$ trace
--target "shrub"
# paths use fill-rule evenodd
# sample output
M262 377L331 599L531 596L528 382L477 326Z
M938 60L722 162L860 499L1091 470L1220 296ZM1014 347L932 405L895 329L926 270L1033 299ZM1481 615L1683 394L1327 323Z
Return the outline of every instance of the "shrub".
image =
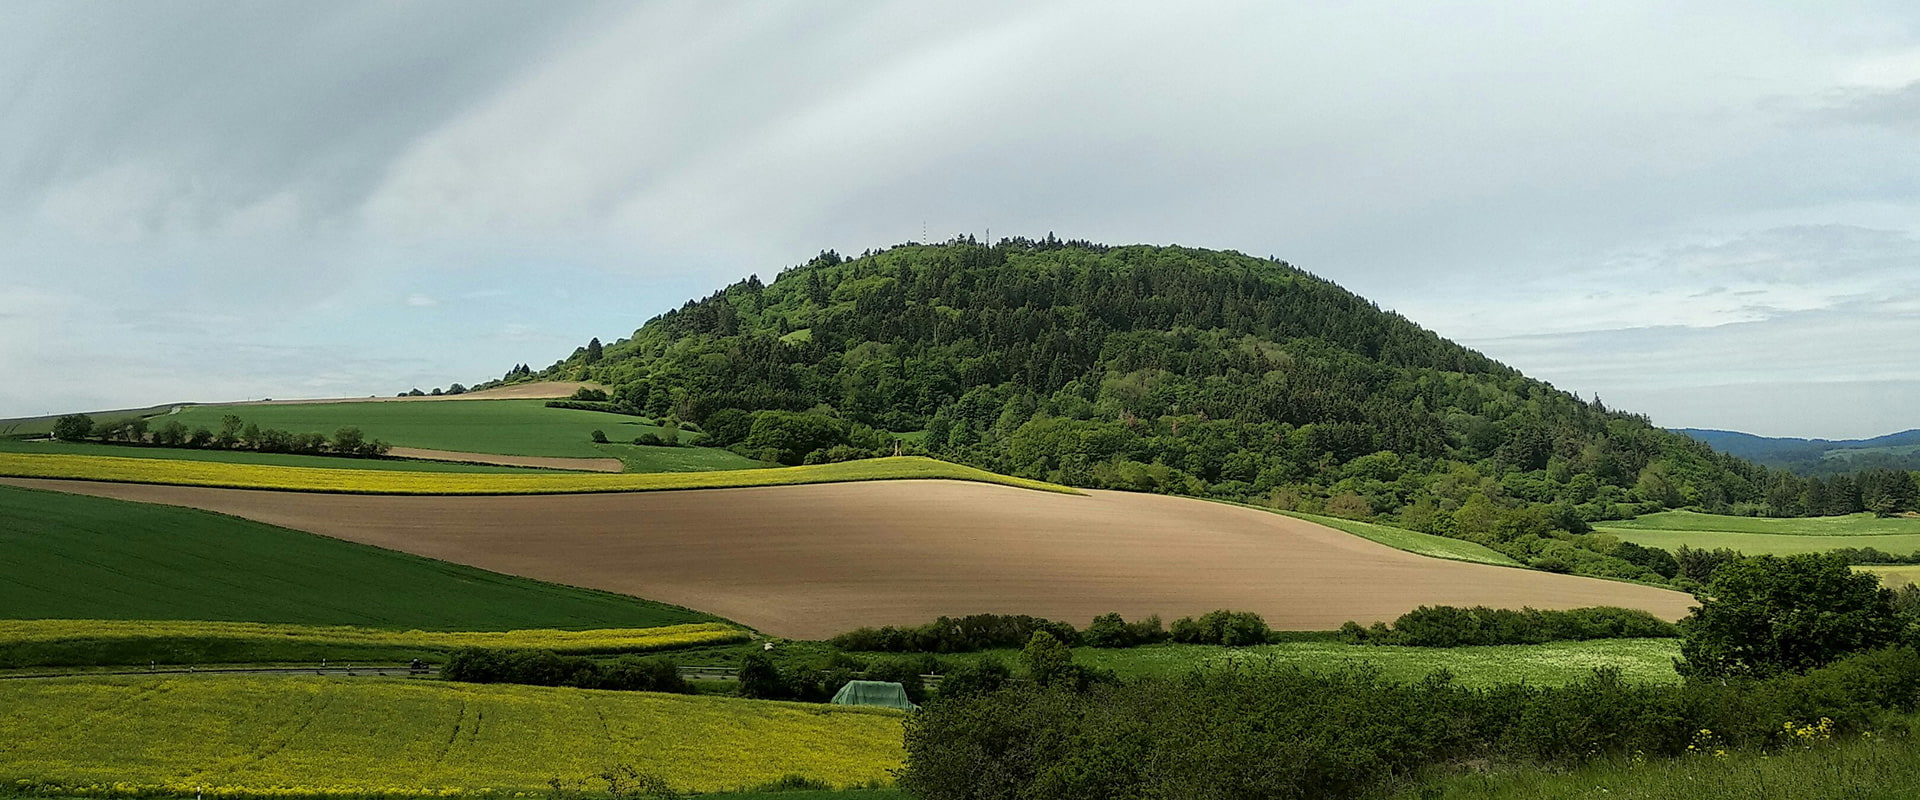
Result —
M1071 624L1024 615L978 614L958 618L942 617L926 625L906 627L861 628L834 637L830 642L840 649L858 651L948 653L993 649L1024 647L1036 631L1046 631L1065 644L1071 645L1080 642L1080 635Z
M594 443L608 443L609 440L606 434L603 430L595 429L590 433L591 439Z
M1878 575L1853 571L1844 558L1820 553L1788 556L1757 556L1732 561L1720 566L1692 614L1683 624L1682 675L1725 677L1739 675L1766 676L1784 672L1800 672L1828 664L1850 653L1876 649L1899 641L1907 625L1894 608L1894 594L1880 586Z
M1659 638L1680 636L1678 627L1641 610L1612 607L1595 607L1567 610L1464 608L1445 606L1423 606L1399 617L1391 626L1378 626L1373 630L1362 629L1357 623L1349 622L1340 629L1340 637L1348 642L1407 646L1446 647L1477 645L1536 644L1543 642L1616 638Z
M93 434L94 420L86 414L73 414L60 417L56 421L52 429L52 434L54 438L65 441L80 441Z
M1561 766L1605 758L1682 756L1705 730L1717 746L1761 749L1790 743L1789 726L1827 718L1840 734L1902 723L1920 701L1920 653L1904 646L1858 655L1814 672L1765 680L1697 681L1674 685L1632 685L1606 669L1562 688L1511 685L1476 690L1458 685L1442 673L1414 683L1389 682L1367 667L1316 673L1274 664L1199 671L1181 678L1097 684L1081 689L1060 684L1008 684L1000 690L944 696L907 720L907 763L897 777L901 788L924 800L1059 800L1100 797L1345 798L1376 796L1410 777L1458 766L1481 767L1490 759Z
M1191 644L1214 644L1232 646L1241 646L1266 643L1270 637L1271 631L1260 615L1253 612L1237 612L1223 609L1209 612L1196 619L1183 617L1175 621L1169 629L1173 641Z
M676 665L668 659L625 656L608 663L597 662L589 658L563 656L548 650L505 650L467 647L454 653L442 669L441 676L446 680L475 683L502 683L629 691L648 691L690 694L694 690L678 673Z

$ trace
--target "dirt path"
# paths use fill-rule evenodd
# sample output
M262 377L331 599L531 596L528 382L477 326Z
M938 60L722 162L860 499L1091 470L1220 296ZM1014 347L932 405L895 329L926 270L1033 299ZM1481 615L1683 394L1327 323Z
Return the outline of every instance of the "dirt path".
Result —
M1646 609L1668 620L1682 617L1693 600L1686 594L1633 584L1420 557L1312 523L1255 510L1175 497L1099 491L1078 497L966 482L905 481L620 494L498 497L416 497L327 495L5 478L8 484L202 508L501 572L634 595L711 612L780 636L816 639L864 625L924 623L938 616L985 612L1033 614L1083 624L1104 611L1172 618L1220 608L1255 610L1282 629L1330 629L1344 622L1389 620L1422 604L1551 608L1611 605Z
M614 473L624 472L624 463L616 458L547 457L502 455L403 447L393 447L388 454L394 457L495 465L532 467Z

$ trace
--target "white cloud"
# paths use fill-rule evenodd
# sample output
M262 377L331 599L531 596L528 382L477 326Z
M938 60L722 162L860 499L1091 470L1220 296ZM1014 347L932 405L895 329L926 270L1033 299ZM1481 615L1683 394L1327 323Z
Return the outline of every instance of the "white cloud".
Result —
M427 307L431 307L439 305L438 301L433 297L423 294L416 293L408 296L405 301L406 306L420 308Z

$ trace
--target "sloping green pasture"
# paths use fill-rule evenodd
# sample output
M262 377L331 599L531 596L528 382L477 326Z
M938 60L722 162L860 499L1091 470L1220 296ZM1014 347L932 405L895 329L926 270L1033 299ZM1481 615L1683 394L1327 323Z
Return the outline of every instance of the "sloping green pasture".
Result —
M1769 554L1782 555L1822 552L1840 548L1874 548L1888 553L1905 554L1920 551L1920 518L1897 517L1881 518L1868 513L1831 517L1773 519L1705 514L1687 511L1672 511L1595 525L1599 531L1639 545L1674 550L1682 546L1701 549L1729 548L1751 555Z
M672 471L676 469L727 469L763 466L757 462L719 448L654 448L625 444L642 434L662 435L665 431L636 417L574 409L547 408L544 400L475 400L436 402L370 402L186 407L176 414L162 414L151 418L153 426L176 420L190 428L219 429L222 417L231 414L263 428L331 434L341 427L356 426L370 439L379 439L396 446L505 455L594 458L613 457L629 462L629 471ZM603 430L612 443L599 445L590 440L592 431Z
M709 615L625 596L546 583L423 558L202 511L0 486L0 617L11 619L155 619L272 622L448 631L471 630L635 628L716 620Z

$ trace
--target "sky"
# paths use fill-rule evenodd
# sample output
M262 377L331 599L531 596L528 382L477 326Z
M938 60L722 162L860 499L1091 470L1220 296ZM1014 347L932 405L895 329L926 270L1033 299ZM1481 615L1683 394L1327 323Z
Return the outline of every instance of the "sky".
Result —
M1208 247L1281 258L1565 390L1649 415L1657 425L1845 439L1920 427L1920 6L1899 2L1181 2L618 2L146 3L12 0L0 19L0 417L193 401L371 395L486 380L521 362L542 368L592 337L614 341L661 312L753 273L767 278L828 248L849 254L911 240L1020 235Z

